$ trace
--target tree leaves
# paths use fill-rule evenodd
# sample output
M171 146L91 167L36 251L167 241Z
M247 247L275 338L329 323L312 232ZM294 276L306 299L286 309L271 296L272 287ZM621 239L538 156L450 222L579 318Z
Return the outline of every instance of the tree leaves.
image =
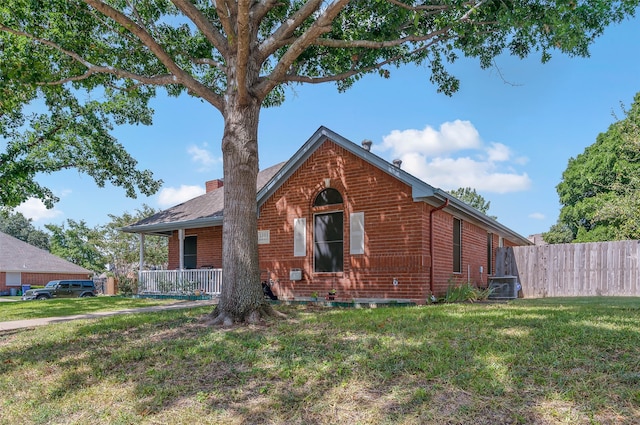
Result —
M103 104L92 102L82 105L78 104L64 92L61 96L61 104L51 108L51 114L34 114L28 120L30 128L21 131L9 131L10 138L4 152L0 152L0 203L6 206L15 206L31 197L41 198L49 208L57 199L51 191L41 186L36 180L39 175L70 168L74 168L91 176L100 188L107 182L123 188L129 197L135 198L138 191L150 195L156 192L162 182L154 180L151 171L141 171L136 168L137 162L110 133L112 126L107 114L113 116L121 123L151 118L139 112L135 118L127 107L133 104L119 99L121 104L114 102Z
M635 97L630 110L625 112L626 117L611 125L607 131L598 135L596 142L575 158L570 159L562 180L557 187L562 207L558 223L570 228L573 241L580 242L633 239L640 238L640 141L640 92Z

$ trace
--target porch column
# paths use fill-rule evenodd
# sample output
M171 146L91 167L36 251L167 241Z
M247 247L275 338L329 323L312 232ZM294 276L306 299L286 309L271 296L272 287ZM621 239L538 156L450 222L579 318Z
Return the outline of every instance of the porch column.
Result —
M140 243L139 252L139 271L142 271L144 266L144 248L145 236L143 233L139 233L139 245Z
M184 229L178 229L179 243L179 269L183 271L184 265L184 245L185 233Z

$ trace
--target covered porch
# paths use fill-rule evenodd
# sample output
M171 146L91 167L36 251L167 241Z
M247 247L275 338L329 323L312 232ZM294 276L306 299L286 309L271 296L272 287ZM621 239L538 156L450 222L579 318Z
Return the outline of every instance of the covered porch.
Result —
M185 229L181 228L174 232L170 231L164 232L154 232L153 235L171 238L172 233L175 242L173 246L178 260L177 264L169 262L169 269L155 270L145 270L144 254L145 238L145 233L138 233L139 239L139 267L137 289L137 294L141 296L154 297L166 296L171 297L202 297L211 298L220 296L222 285L222 268L214 268L209 258L205 259L198 257L196 243L187 244L185 240L196 241L196 236L188 237L185 233Z

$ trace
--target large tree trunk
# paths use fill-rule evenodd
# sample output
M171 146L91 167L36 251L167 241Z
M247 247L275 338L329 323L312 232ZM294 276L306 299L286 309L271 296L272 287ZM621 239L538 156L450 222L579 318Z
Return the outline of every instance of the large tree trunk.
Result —
M273 310L264 298L260 282L257 236L257 210L256 195L257 175L259 170L257 138L260 104L257 100L251 99L248 105L239 105L236 99L229 99L224 115L225 123L222 145L224 169L224 186L223 251L223 281L221 297L218 305L212 313L214 324L230 325L236 322L257 322L262 315L273 314Z

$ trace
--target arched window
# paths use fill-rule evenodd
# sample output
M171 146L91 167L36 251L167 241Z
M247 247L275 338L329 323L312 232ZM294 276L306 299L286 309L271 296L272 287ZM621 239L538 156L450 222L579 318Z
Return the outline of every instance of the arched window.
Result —
M331 188L327 188L320 192L316 197L313 204L314 208L315 207L340 204L343 203L343 199L339 191L335 189Z

